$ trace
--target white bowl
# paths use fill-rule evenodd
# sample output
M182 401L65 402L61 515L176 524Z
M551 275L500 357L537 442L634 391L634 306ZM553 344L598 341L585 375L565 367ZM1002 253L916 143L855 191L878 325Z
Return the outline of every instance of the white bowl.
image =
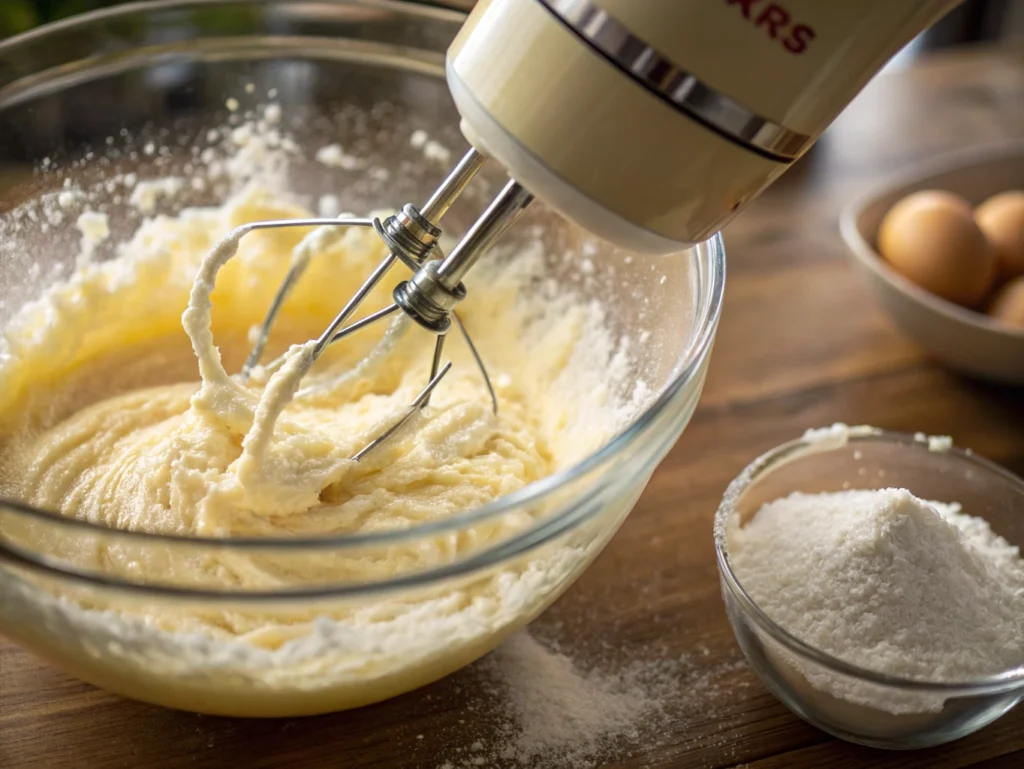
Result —
M909 194L926 189L941 189L961 195L975 206L992 195L1013 188L1024 189L1024 140L981 147L946 155L916 168L848 205L841 213L840 229L855 264L883 307L903 332L949 366L969 375L1005 384L1024 384L1024 331L1006 327L980 313L955 305L920 288L893 270L877 251L876 238L882 218L894 204Z

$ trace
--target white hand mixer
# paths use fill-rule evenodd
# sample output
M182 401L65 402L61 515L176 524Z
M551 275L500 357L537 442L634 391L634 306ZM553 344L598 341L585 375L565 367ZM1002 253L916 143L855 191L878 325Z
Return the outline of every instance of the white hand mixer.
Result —
M234 243L247 232L263 228L373 226L390 251L316 341L303 374L330 344L376 321L398 314L400 320L377 346L383 352L411 319L437 336L429 381L402 417L353 457L356 461L395 432L424 406L452 363L441 364L445 339L453 323L466 339L486 383L495 412L499 406L482 360L454 310L467 293L461 279L537 195L566 217L619 246L646 253L677 253L711 236L802 155L883 64L909 40L958 4L961 0L859 0L852 2L741 0L480 0L447 53L447 80L471 148L421 209L408 204L386 221L350 218L267 221L244 225L229 236ZM437 249L441 218L489 158L502 165L512 178L447 257ZM307 264L310 251L300 247L264 321L240 378L247 379L257 366L281 304ZM413 277L396 285L391 306L346 326L369 292L399 260L413 270ZM283 364L283 357L262 368L272 371Z

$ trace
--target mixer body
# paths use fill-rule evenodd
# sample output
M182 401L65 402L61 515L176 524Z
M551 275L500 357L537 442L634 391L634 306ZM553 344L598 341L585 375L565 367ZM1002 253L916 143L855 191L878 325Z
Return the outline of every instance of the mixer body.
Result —
M588 230L624 247L647 252L673 253L710 237L803 154L888 59L917 34L959 4L959 0L858 0L852 3L809 0L481 0L448 52L446 75L469 141L475 148L504 166L524 187Z
M301 397L298 384L329 345L373 323L391 318L391 326L369 357L376 361L413 322L436 336L429 380L404 413L351 459L357 461L416 416L452 365L442 362L448 330L455 327L472 351L496 413L499 405L484 362L455 311L467 293L462 279L536 196L600 237L631 250L665 254L681 251L713 235L800 156L895 52L960 0L783 0L622 0L480 0L448 51L446 76L471 148L421 208L408 204L388 220L260 221L239 227L207 258L214 271L236 252L239 239L252 229L318 225L296 250L291 267L266 316L240 378L244 380L258 368L281 390ZM260 367L261 356L277 311L307 264L313 247L346 226L373 226L390 252L313 343ZM490 157L513 177L446 256L437 249L444 214ZM399 260L414 274L396 285L391 306L353 322L361 302Z

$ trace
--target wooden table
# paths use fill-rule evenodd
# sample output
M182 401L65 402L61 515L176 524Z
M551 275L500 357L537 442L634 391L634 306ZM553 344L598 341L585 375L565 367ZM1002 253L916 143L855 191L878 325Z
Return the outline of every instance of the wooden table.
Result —
M604 642L620 660L636 655L692 656L699 677L681 688L672 723L655 744L607 758L621 767L963 767L1015 767L1024 765L1024 707L973 736L938 749L896 755L845 744L801 722L772 697L743 663L722 610L711 538L711 518L727 482L756 454L811 427L841 421L954 436L957 442L1024 474L1024 393L968 381L940 368L896 332L850 272L836 226L842 203L886 174L943 150L1024 134L1024 51L976 50L943 55L877 79L828 133L818 147L726 231L729 273L724 314L703 401L691 424L610 546L572 590L533 627L541 637L558 639L575 655ZM197 716L129 702L72 679L0 640L0 767L436 767L458 746L486 738L494 726L468 710L479 672L472 668L410 695L360 711L306 719L257 722Z

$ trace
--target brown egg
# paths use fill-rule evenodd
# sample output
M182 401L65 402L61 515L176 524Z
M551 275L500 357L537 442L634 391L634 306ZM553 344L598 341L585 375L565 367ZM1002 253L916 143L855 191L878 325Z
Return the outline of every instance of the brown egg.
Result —
M1014 190L995 195L984 202L975 210L975 219L988 238L995 252L1001 276L1009 278L1024 275L1024 191Z
M1019 277L1010 281L998 291L989 308L989 315L1007 325L1024 329L1024 277Z
M878 237L879 251L895 270L919 286L947 300L966 306L975 306L981 301L991 287L996 271L995 255L986 237L974 219L971 205L961 197L942 191L923 191L907 196L891 208L882 221Z

